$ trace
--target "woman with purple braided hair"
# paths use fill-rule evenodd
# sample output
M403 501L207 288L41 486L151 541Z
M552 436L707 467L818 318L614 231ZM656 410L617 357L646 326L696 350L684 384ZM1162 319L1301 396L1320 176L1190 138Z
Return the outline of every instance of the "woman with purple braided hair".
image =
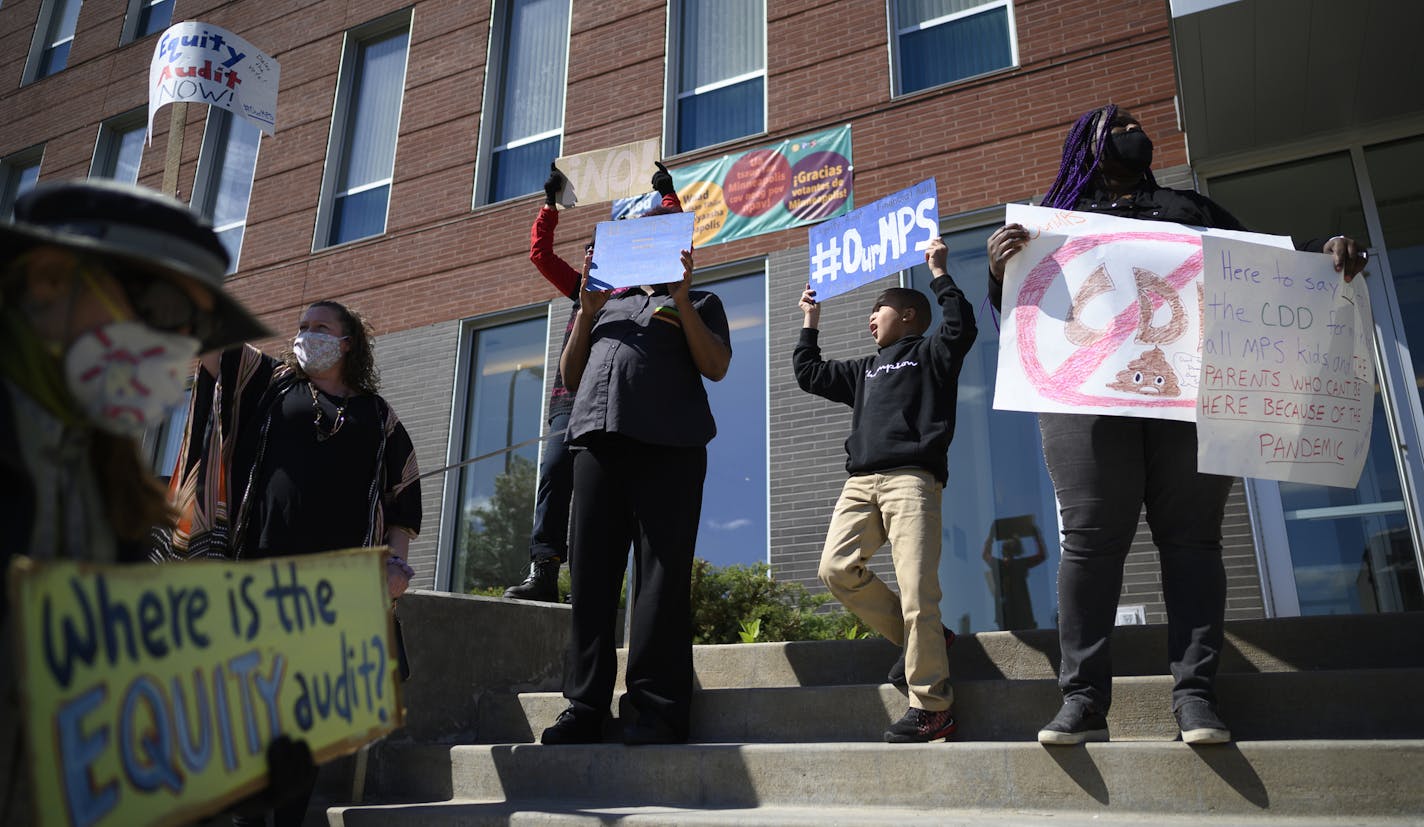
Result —
M1107 715L1111 701L1110 636L1121 591L1124 564L1143 506L1159 555L1168 622L1168 655L1174 680L1172 706L1185 743L1226 743L1232 736L1217 712L1214 682L1223 643L1226 583L1222 560L1221 523L1232 478L1197 472L1195 423L1093 414L1040 413L1039 420L1045 459L1061 509L1062 551L1058 581L1062 708L1038 734L1039 743L1057 745L1108 740ZM1065 139L1060 169L1041 204L1047 207L1222 229L1246 229L1231 213L1197 192L1159 187L1150 169L1153 145L1135 117L1111 104L1080 116ZM1028 242L1028 230L1011 223L994 232L987 241L991 300L999 307L1005 264ZM1365 255L1352 239L1339 236L1298 245L1300 249L1328 253L1347 282L1364 267Z

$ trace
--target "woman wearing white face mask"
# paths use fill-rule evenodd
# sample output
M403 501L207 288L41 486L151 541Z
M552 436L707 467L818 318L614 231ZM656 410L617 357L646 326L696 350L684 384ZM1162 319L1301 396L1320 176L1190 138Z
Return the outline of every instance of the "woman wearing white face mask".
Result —
M382 545L391 547L386 573L392 598L404 592L413 573L406 562L410 539L420 531L421 509L416 461L410 437L387 402L379 394L369 327L359 315L334 301L320 301L305 309L290 347L277 359L248 346L206 355L195 381L189 428L174 477L181 522L166 551L172 557L204 556L248 559ZM220 516L231 515L230 527Z
M110 182L66 182L42 185L16 200L14 223L0 223L0 522L7 538L0 545L0 578L4 577L11 555L108 563L142 561L151 529L171 521L164 491L141 459L135 438L164 417L182 395L186 371L197 351L266 335L266 330L221 289L229 257L212 230L183 204L142 188ZM19 746L17 686L13 683L6 587L0 582L0 710L0 824L24 824L33 820L27 767Z

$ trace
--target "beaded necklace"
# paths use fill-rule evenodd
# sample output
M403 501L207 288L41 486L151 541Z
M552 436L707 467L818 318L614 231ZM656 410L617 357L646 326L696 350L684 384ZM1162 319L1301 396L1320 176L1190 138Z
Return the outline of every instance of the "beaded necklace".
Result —
M336 434L344 424L344 414L348 399L344 399L337 407L332 426L329 430L323 430L323 412L319 401L318 390L314 383L309 382L309 388L311 392L314 415L314 424L317 442L321 444Z

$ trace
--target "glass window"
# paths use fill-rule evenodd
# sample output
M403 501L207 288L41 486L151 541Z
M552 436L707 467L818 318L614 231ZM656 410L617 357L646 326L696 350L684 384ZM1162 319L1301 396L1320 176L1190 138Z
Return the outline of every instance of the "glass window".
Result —
M674 152L681 153L765 131L765 0L683 0L679 4L676 63L668 62L676 67L675 104Z
M211 106L192 203L209 219L230 257L230 272L236 272L246 221L261 131L250 122L223 109Z
M940 577L944 623L959 633L1056 627L1056 574L1059 560L1058 521L1054 492L1043 461L1040 437L1034 413L992 410L999 345L997 321L987 298L987 258L984 244L997 225L944 234L949 251L948 269L976 311L978 336L963 365L959 382L956 429L949 453L949 480L944 492ZM907 284L930 296L934 319L929 336L937 329L941 314L930 287L931 277L925 264L909 269Z
M1011 0L892 0L890 7L896 94L907 94L1015 65L1017 61Z
M521 580L528 567L529 539L533 524L539 446L536 442L513 451L499 453L460 469L451 591L465 592L484 587L504 587ZM463 457L474 458L540 436L547 326L545 316L477 330L471 338L470 372L463 439Z
M34 187L38 180L43 150L42 146L25 150L0 160L0 221L12 220L15 201L22 195Z
M497 202L539 191L552 161L559 156L561 149L570 9L570 0L507 0L498 6L497 37L493 39L490 64L498 73L487 94L486 109L492 118L488 141L488 172L484 175L482 204Z
M164 421L148 430L144 435L143 450L155 474L164 479L170 478L175 470L187 424L189 403L191 396L191 386L185 392L183 398L172 408Z
M121 43L127 43L165 30L171 23L175 0L130 0L124 31Z
M722 303L728 319L733 357L727 374L721 382L704 381L718 433L708 447L708 465L695 555L718 566L767 562L768 535L767 448L767 352L764 274L758 273L695 286L717 294Z
M1424 608L1398 464L1384 407L1386 401L1377 385L1370 449L1358 487L1350 489L1284 482L1277 486L1301 615L1395 611ZM1344 234L1371 245L1350 154L1343 152L1212 179L1209 195L1255 231L1293 235L1300 240ZM1412 189L1417 204L1421 191L1412 168L1385 167L1371 174L1375 184L1400 197ZM1375 314L1383 314L1386 302L1375 299ZM1383 216L1386 196L1377 195ZM1268 492L1268 486L1258 486L1255 491Z
M83 0L47 0L42 4L37 23L36 37L32 45L31 58L25 82L31 82L51 75L63 70L66 66Z
M352 35L347 57L343 62L343 79L333 123L327 182L330 198L325 201L317 249L385 233L404 83L409 35L408 15L398 30L384 28L368 37Z
M144 145L145 131L144 112L139 109L102 123L89 177L107 178L126 183L137 183Z

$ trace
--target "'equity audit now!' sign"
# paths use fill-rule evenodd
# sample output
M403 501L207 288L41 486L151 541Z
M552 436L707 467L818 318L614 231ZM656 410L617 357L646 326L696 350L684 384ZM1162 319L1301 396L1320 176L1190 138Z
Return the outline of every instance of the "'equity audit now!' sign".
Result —
M151 143L153 119L159 108L168 103L192 102L221 107L251 122L268 135L274 135L280 64L241 37L220 27L194 21L174 24L160 36L149 70L148 136Z

